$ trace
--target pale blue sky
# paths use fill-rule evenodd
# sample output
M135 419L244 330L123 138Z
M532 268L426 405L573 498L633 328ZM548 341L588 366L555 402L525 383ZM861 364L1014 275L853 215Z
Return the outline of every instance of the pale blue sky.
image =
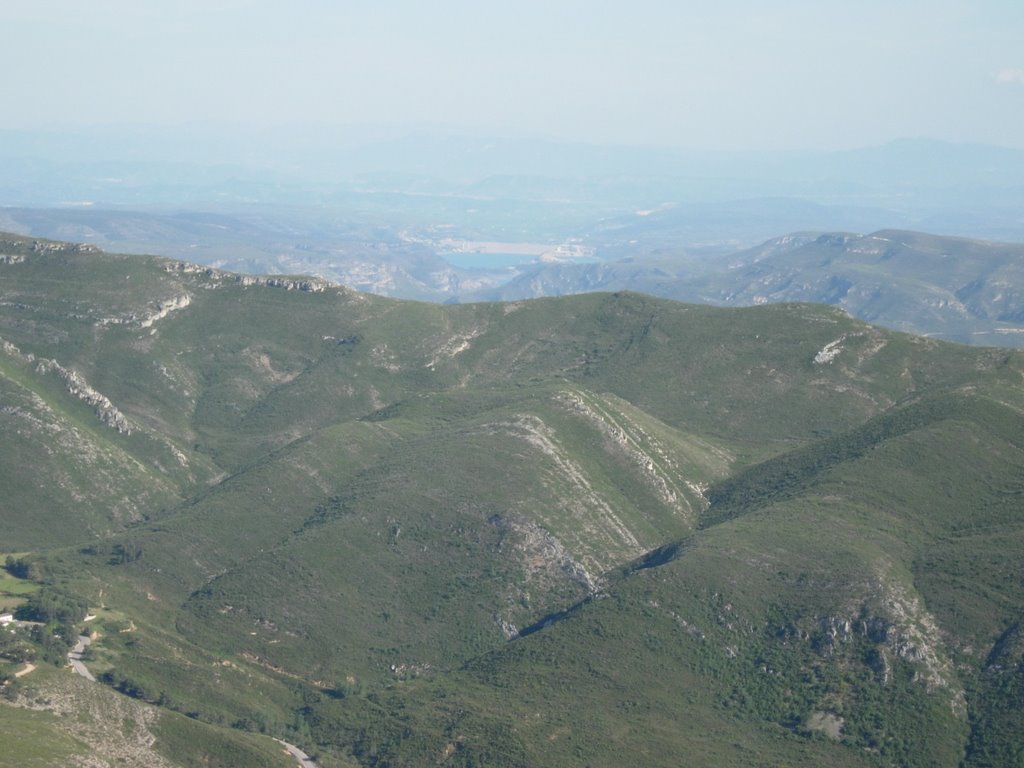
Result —
M1024 3L1019 0L843 0L659 0L599 1L379 0L363 3L320 0L4 0L0 5L1 129L126 122L162 125L208 120L220 122L432 125L506 136L536 135L592 142L716 149L836 149L876 144L904 136L1024 147Z

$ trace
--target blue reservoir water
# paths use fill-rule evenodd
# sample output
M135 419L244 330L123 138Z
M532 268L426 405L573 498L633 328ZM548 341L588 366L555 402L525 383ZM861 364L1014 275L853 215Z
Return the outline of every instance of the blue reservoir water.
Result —
M503 253L452 252L443 254L443 258L454 266L461 268L498 269L506 268L535 261L537 257L525 254Z

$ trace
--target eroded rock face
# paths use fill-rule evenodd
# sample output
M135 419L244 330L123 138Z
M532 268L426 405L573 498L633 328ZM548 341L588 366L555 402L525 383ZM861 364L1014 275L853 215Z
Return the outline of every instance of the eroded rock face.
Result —
M923 608L918 597L898 583L878 583L874 595L848 613L816 617L812 627L805 620L786 627L778 635L784 642L794 638L808 644L823 657L836 657L841 665L851 658L845 648L859 642L860 651L853 650L873 672L878 683L885 686L892 682L894 664L899 660L913 667L913 681L931 692L942 692L949 697L949 704L954 717L966 718L966 695L947 652L934 617ZM870 645L865 652L864 642Z
M509 583L503 604L498 606L493 620L508 641L521 635L515 620L536 621L538 608L543 613L546 609L537 605L530 595L544 595L553 592L563 592L570 583L578 599L597 594L601 588L601 578L592 575L582 563L578 561L559 539L536 523L513 514L496 514L489 518L489 523L501 531L502 536L498 551L518 565L522 574L521 584Z
M570 536L562 543L569 549L574 551L576 560L589 572L600 573L618 564L642 555L645 549L619 514L593 487L586 471L560 443L554 429L537 416L530 414L521 414L510 420L487 425L483 428L491 433L501 433L523 441L544 456L551 474L539 482L560 482L570 490L563 494L564 502L560 513L576 521L582 534L575 537ZM603 542L602 546L595 546L595 542Z
M528 520L508 515L494 515L488 521L509 535L505 545L514 557L522 565L527 581L537 581L543 583L564 577L577 584L588 594L594 594L600 587L599 579L590 574L582 563L576 560L558 539L540 526Z
M601 433L609 446L626 456L629 462L636 468L659 501L685 519L693 519L696 513L707 507L707 501L700 486L684 479L668 452L638 424L628 420L623 414L614 414L607 405L596 401L588 401L579 392L563 391L555 398L564 408L586 420ZM683 483L690 492L686 493L678 486Z
M886 682L889 676L889 658L898 658L918 666L917 679L931 688L945 688L952 684L951 666L943 656L938 631L931 617L921 611L916 600L911 600L901 593L891 595L884 608L884 615L872 611L864 605L857 616L830 615L817 618L817 627L810 632L794 630L792 634L811 644L817 652L824 656L833 656L842 645L859 636L877 646L871 664Z
M99 419L105 424L122 434L131 435L131 427L125 415L119 411L107 397L93 388L88 383L78 372L64 367L54 360L45 359L39 361L36 366L36 372L41 374L56 373L63 381L68 392L91 406Z
M294 290L316 293L324 291L332 285L327 281L314 278L297 279L246 275L238 275L236 281L244 286L251 286L255 285Z
M26 238L14 238L10 236L0 237L0 263L23 263L26 259L26 251L32 254L49 254L54 253L87 254L100 253L101 251L97 246L90 244L72 243L55 241L33 240Z
M178 274L200 275L221 282L231 282L247 286L261 286L313 293L319 293L336 286L327 280L313 277L293 278L277 276L251 275L237 274L187 262L176 261L165 264L163 268L166 272Z
M15 692L8 703L12 706L50 713L62 723L62 727L80 743L81 753L67 756L62 764L74 768L98 768L111 765L144 765L153 768L173 768L174 764L162 755L156 747L156 729L162 714L158 708L73 675L55 677L42 681L35 676L31 689Z
M9 236L0 236L0 264L22 264L34 254L50 254L54 253L79 254L100 253L100 249L93 245L37 240L31 240L27 238L17 238Z
M30 247L31 251L37 253L73 253L77 254L86 253L100 253L101 251L97 246L89 244L56 242L44 241L33 241Z
M121 325L134 326L140 328L150 328L157 322L166 317L172 312L188 307L192 300L190 295L184 294L180 296L156 302L154 310L146 314L134 313L99 320L96 325L100 326Z
M951 663L944 656L942 643L938 626L934 618L921 604L919 599L901 586L890 584L886 595L885 606L892 619L892 626L887 630L885 644L898 657L915 663L921 668L920 679L930 688L936 687L943 688L954 686L955 676Z
M140 322L141 327L149 327L172 312L186 307L191 304L191 297L187 294L177 297L162 302L158 303L156 311L153 314L149 315Z

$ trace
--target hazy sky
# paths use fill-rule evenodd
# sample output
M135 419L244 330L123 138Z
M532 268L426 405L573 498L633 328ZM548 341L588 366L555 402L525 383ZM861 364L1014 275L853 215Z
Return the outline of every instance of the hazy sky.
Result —
M1019 0L625 0L618 2L571 0L365 0L1 0L0 92L2 129L116 123L175 124L203 120L255 123L406 124L448 126L507 136L538 135L601 143L651 144L710 149L845 148L876 144L900 137L923 137L1024 147L1024 3Z

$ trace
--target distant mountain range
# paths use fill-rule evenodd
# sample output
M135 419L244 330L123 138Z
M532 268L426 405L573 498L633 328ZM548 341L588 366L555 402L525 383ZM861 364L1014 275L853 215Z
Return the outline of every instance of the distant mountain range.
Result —
M746 306L768 303L807 301L839 306L855 317L903 331L974 344L1024 346L1024 245L988 242L886 229L866 236L844 233L799 233L776 238L752 249L716 259L629 259L607 264L537 266L487 296L506 299L575 293L584 290L636 290L660 296L726 306Z
M308 274L379 295L442 302L465 302L561 295L597 290L632 290L685 300L731 305L804 300L834 303L860 318L902 330L965 342L1016 346L1022 343L1018 264L1024 235L1024 151L911 138L852 151L721 153L576 144L557 141L386 131L379 127L345 133L306 125L259 135L229 127L194 125L176 131L121 127L70 131L0 131L0 229L30 236L90 243L108 251L153 253L245 273ZM471 254L500 252L502 246L530 255L493 262Z
M4 761L53 765L125 760L157 765L295 765L271 736L299 745L325 766L440 765L743 766L1003 766L1019 762L1024 721L1024 518L1024 356L1017 350L971 347L884 330L833 306L790 302L742 308L696 305L629 292L459 305L404 301L361 293L315 278L236 274L178 259L109 254L87 246L5 235L0 243L0 531L8 573L0 582L0 604L44 623L0 636ZM1012 248L899 232L867 236L811 234L780 239L730 259L738 302L822 294L883 312L928 293L909 276L927 269L930 285L963 281L985 263L984 282L959 294L957 308L1014 320ZM59 670L69 639L84 629L97 631L85 661L97 684Z
M0 208L0 227L127 249L147 250L234 271L275 274L311 274L361 290L389 296L447 302L513 300L596 291L636 291L678 300L733 306L794 301L820 302L841 307L856 317L894 329L971 344L1024 346L1024 245L885 229L864 236L845 231L794 232L747 249L681 245L702 227L738 227L740 211L745 212L747 238L774 224L829 220L828 210L812 203L779 200L666 209L607 218L580 230L572 242L588 247L594 256L587 259L526 257L513 267L470 269L447 262L443 245L465 231L423 224L400 228L365 214L358 218L330 217L309 208L252 208L231 212L153 212ZM537 208L500 213L498 217L537 216ZM868 215L849 224L867 224ZM483 237L486 231L468 233Z

